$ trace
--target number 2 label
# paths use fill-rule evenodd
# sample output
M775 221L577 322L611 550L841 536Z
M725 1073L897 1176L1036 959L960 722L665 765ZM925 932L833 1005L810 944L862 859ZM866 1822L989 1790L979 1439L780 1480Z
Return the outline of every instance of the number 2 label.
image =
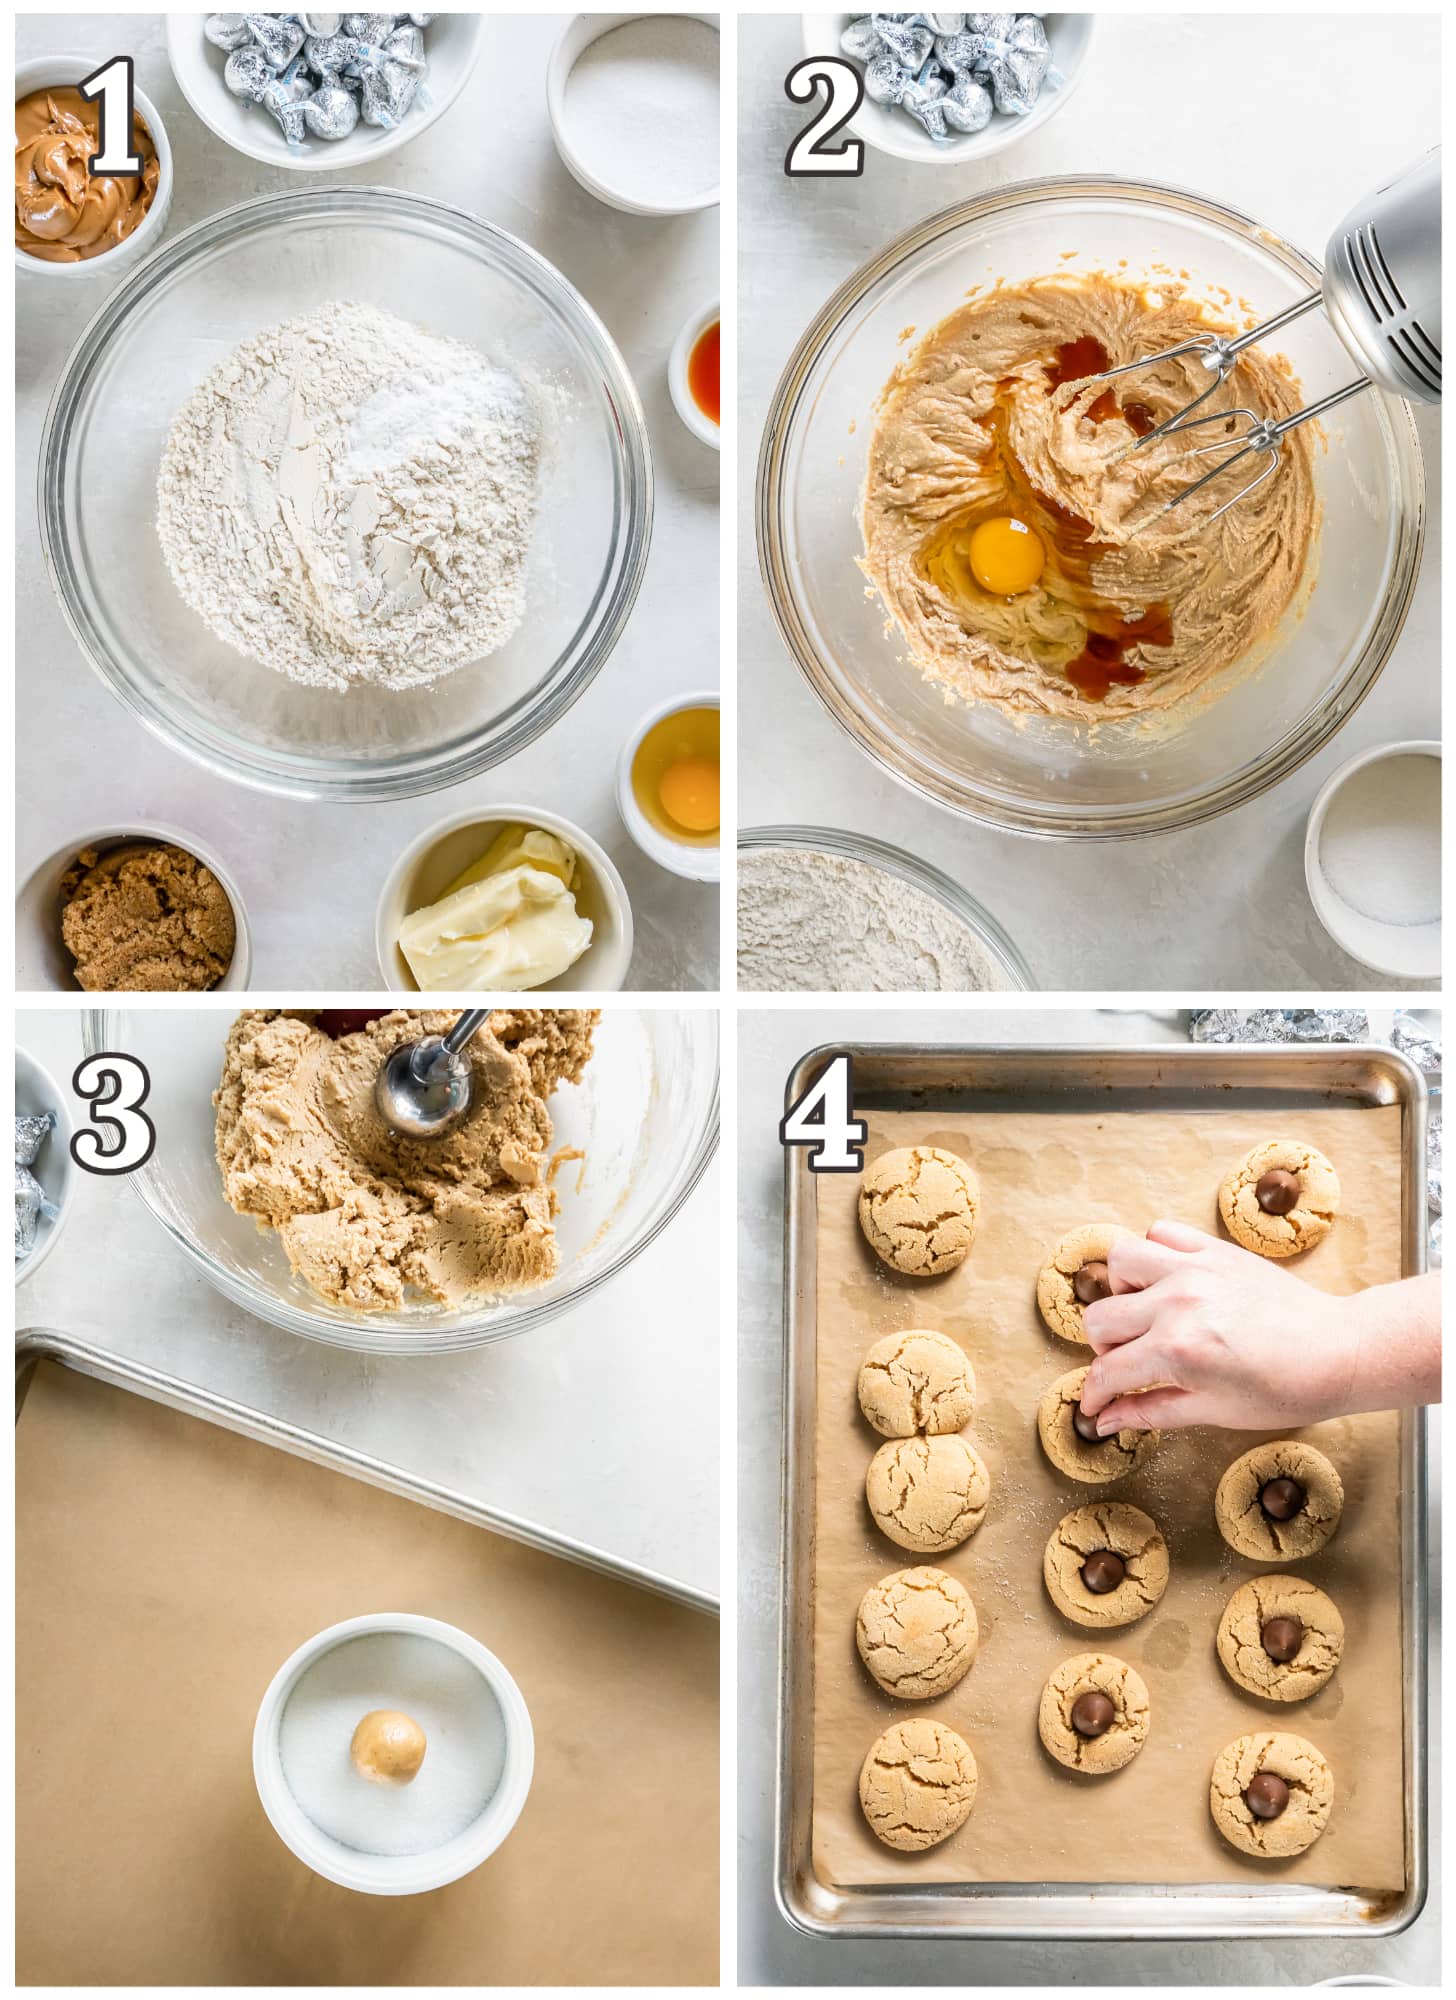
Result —
M819 84L827 88L826 104L792 142L785 157L785 174L793 178L861 175L864 163L864 144L857 138L846 138L837 147L829 144L855 114L864 98L863 74L851 63L838 57L811 57L798 62L785 78L784 91L796 104L812 102Z
M852 1115L853 1089L852 1059L846 1054L836 1055L795 1103L789 1109L778 1127L781 1144L812 1147L807 1162L811 1172L858 1173L864 1165L862 1148L867 1136L866 1123Z

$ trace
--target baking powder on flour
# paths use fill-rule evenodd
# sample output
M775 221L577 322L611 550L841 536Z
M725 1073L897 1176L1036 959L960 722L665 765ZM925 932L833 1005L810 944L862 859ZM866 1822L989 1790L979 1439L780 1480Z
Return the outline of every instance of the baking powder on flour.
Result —
M935 898L894 875L851 858L814 850L762 849L740 855L738 865L738 980L741 989L760 991L960 991L1005 990L1010 983L1005 972L972 931Z
M525 564L535 508L540 435L533 401L519 381L466 344L432 334L387 312L352 302L333 302L248 339L207 377L174 421L158 474L158 533L178 592L219 637L260 663L310 688L418 687L502 647L522 620Z

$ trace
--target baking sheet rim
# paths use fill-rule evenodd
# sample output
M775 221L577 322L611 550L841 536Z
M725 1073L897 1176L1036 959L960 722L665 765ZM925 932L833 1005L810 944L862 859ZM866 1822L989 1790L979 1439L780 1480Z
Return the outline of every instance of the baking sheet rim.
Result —
M799 1400L795 1386L795 1326L804 1260L798 1238L813 1236L802 1212L811 1182L802 1149L785 1147L782 1394L783 1462L780 1503L779 1691L775 1764L775 1901L786 1923L809 1937L1059 1940L1392 1936L1411 1926L1425 1905L1428 1889L1427 1515L1429 1506L1425 1412L1403 1413L1401 1452L1412 1503L1403 1510L1401 1545L1404 1577L1403 1658L1408 1693L1405 1730L1407 1883L1398 1900L1362 1891L1264 1885L1025 1884L933 1885L847 1889L815 1885L830 1915L806 1908L797 1877L814 1880L807 1839L800 1857L792 1825L794 1692L801 1676L812 1682L812 1646L794 1659L793 1601L812 1602L812 1557L807 1561L809 1592L798 1588L801 1554L793 1526L800 1479ZM1119 1069L1217 1069L1234 1056L1261 1066L1284 1058L1307 1070L1321 1058L1352 1072L1360 1062L1393 1071L1404 1124L1402 1154L1411 1200L1403 1221L1402 1257L1415 1275L1427 1269L1425 1207L1427 1086L1423 1074L1404 1053L1381 1044L992 1044L845 1041L818 1043L796 1061L785 1082L785 1105L793 1104L828 1058L841 1053L882 1063L922 1057L973 1062L982 1068L1036 1060L1074 1063L1084 1084L1093 1061ZM1028 1913L1047 1904L1087 1906L1087 1923L968 1919L978 1906L1025 1905ZM1260 1909L1262 1917L1149 1924L1135 1913L1196 1901L1237 1911ZM923 1901L947 1910L912 1922L891 1913ZM1273 1078L1266 1089L1295 1091L1296 1083ZM1323 1918L1299 1913L1323 1905Z

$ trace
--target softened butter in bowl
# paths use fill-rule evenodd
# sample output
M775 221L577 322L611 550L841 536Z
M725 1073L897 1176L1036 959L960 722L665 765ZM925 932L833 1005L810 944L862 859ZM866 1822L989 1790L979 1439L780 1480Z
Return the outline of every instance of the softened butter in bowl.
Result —
M632 922L625 887L609 856L584 830L551 813L529 806L505 807L490 815L461 815L427 830L402 857L385 885L376 917L376 944L385 984L393 990L451 993L620 990L631 958Z

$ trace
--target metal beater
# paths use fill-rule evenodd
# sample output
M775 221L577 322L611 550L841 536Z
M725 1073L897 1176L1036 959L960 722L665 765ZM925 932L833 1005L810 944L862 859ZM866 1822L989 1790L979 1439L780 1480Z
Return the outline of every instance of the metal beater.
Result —
M463 1051L489 1015L488 1009L465 1010L445 1037L430 1036L400 1046L390 1055L376 1079L375 1093L378 1110L392 1128L406 1136L419 1139L437 1138L456 1128L468 1115L472 1101L472 1068Z
M1237 338L1206 334L1079 382L1077 390L1185 355L1197 354L1212 379L1194 400L1127 448L1128 456L1164 438L1216 423L1226 427L1224 436L1175 456L1166 463L1230 453L1150 516L1150 521L1183 504L1245 458L1264 456L1265 466L1201 525L1209 526L1271 476L1278 467L1283 438L1296 427L1320 417L1373 385L1429 405L1441 401L1441 237L1440 148L1436 148L1403 174L1372 193L1346 216L1328 242L1323 288ZM1321 305L1345 348L1366 372L1288 418L1272 419L1243 406L1193 415L1224 384L1244 349L1266 341ZM1234 419L1246 419L1247 429L1227 431Z

